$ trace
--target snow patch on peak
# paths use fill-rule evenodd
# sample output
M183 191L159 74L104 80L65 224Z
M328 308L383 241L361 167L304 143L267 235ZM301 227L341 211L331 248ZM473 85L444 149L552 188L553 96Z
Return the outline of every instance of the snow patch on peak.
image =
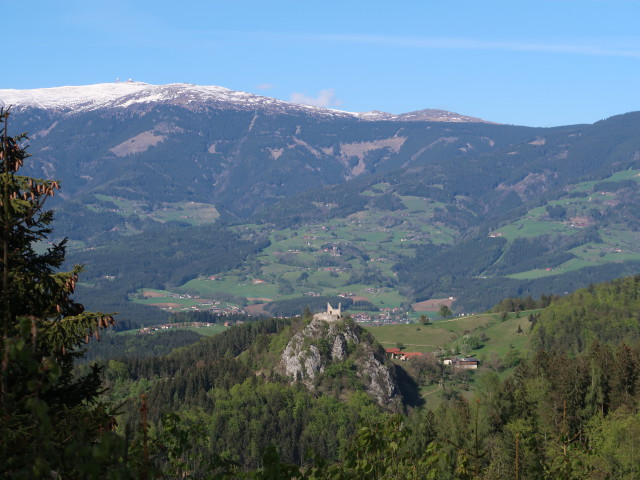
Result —
M373 111L357 114L355 115L364 120L375 121L423 121L438 122L461 123L491 123L481 119L473 117L461 115L457 113L442 110L432 109L421 110L399 114L392 114L387 112Z
M440 110L427 110L398 114L376 111L356 113L308 105L293 103L216 86L205 86L183 83L156 85L132 81L80 86L67 86L26 90L0 89L0 107L13 107L19 110L29 107L50 110L70 114L106 108L126 108L160 103L194 109L209 107L228 109L249 110L283 114L299 113L327 117L356 118L365 121L427 121L450 122L484 122L483 120Z
M123 82L117 83L98 84L83 86L69 86L24 90L0 89L0 105L6 106L27 107L61 110L88 110L106 106L124 96L134 94L147 89L152 86L141 82Z
M256 109L283 112L294 112L298 111L320 115L353 117L351 113L305 105L300 105L217 86L204 86L182 83L163 85L154 85L141 82L128 81L82 86L70 86L25 90L0 89L0 106L13 106L19 109L29 107L48 109L69 113L73 113L104 108L127 108L135 105L160 103L190 107L197 107L201 105L212 105L223 108Z

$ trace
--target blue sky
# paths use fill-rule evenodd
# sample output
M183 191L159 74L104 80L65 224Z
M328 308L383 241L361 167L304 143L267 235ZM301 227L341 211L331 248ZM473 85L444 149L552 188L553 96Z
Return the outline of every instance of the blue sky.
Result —
M503 123L539 126L591 123L616 114L640 110L640 0L528 0L316 1L200 1L48 0L24 2L2 1L2 34L5 51L0 87L21 89L101 83L130 79L154 84L189 83L220 86L283 99L354 111L378 110L399 113L428 108L439 108Z

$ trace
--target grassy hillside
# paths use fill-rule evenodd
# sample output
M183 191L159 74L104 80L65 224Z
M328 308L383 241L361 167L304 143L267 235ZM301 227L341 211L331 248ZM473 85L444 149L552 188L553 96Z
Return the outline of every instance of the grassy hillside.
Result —
M536 315L539 311L529 311L518 314L512 313L505 317L500 314L475 315L434 322L428 325L390 325L366 327L385 348L392 348L401 345L405 352L421 352L427 356L413 358L408 361L394 360L407 371L418 384L421 398L429 408L436 408L448 399L460 395L470 399L477 391L477 381L489 372L498 372L499 376L504 378L529 354L531 346L531 332L532 324L528 315ZM439 364L443 357L453 357L457 355L473 356L480 360L479 371L458 370L448 367L442 368ZM436 360L435 353L440 359Z
M229 296L236 297L235 305L267 302L304 296L348 294L357 301L370 302L376 309L395 308L408 305L411 298L400 294L392 267L399 259L412 256L416 244L428 242L439 244L452 242L456 232L432 220L436 206L422 198L411 196L394 196L394 211L385 210L384 205L370 206L345 218L336 218L322 222L303 225L295 229L276 229L269 225L245 224L233 227L233 231L245 240L269 237L270 245L239 268L214 275L204 275L189 281L171 292L165 292L162 298L144 298L143 291L131 296L132 301L148 304L164 304L165 308L176 309L195 306L208 307L208 303L177 297L188 292L213 301ZM388 185L378 183L366 194L374 200L386 196ZM374 312L364 307L363 311Z
M278 228L268 224L245 224L233 226L233 231L243 239L269 238L270 245L235 269L191 280L169 293L163 301L131 299L143 303L178 304L167 308L209 308L214 301L226 301L226 307L260 304L297 297L346 295L375 306L351 311L366 312L371 318L381 315L377 310L398 309L399 317L418 318L408 307L414 300L455 296L459 301L453 305L453 310L485 309L503 296L517 294L518 288L537 295L579 285L580 272L592 269L594 281L640 262L640 235L633 224L611 214L611 210L630 201L630 194L640 188L640 170L624 170L599 181L583 182L570 187L555 200L550 200L523 212L516 220L490 229L484 234L461 243L455 241L460 232L445 225L435 214L443 205L418 196L394 194L387 183L376 183L362 193L371 199L366 208L344 217L300 225L296 228ZM192 293L210 301L172 301L170 295ZM447 273L461 277L447 290L448 281L440 281L436 289L432 284ZM488 298L481 300L482 283L490 285ZM429 289L411 287L419 283L433 286ZM418 269L428 275L414 276L411 272Z
M640 184L640 170L631 169L618 172L598 182L594 181L583 182L568 188L565 194L557 200L550 201L541 206L528 210L522 218L514 222L501 226L491 233L507 239L510 245L517 239L523 238L538 239L546 237L573 237L587 229L592 229L598 232L598 237L567 250L574 257L557 265L509 274L509 278L528 279L557 275L591 266L640 260L640 237L634 221L630 218L625 221L617 215L611 218L611 210L625 204L629 195L637 191Z
M518 315L511 313L503 320L501 314L490 314L470 316L438 321L425 325L416 324L373 326L367 327L379 343L388 348L394 347L398 344L404 345L406 351L427 352L441 351L450 354L464 353L488 359L491 354L502 358L512 349L527 351L531 324L528 316L538 311L522 312ZM477 337L479 341L476 348L468 348L464 346L466 336Z

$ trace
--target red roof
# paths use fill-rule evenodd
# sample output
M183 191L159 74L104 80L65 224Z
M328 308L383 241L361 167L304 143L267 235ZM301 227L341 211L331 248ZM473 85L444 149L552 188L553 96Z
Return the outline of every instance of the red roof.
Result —
M406 357L422 356L424 354L421 352L406 352L402 354Z
M401 354L401 350L398 348L387 348L389 349L385 349L386 354L387 353L394 354L398 355Z

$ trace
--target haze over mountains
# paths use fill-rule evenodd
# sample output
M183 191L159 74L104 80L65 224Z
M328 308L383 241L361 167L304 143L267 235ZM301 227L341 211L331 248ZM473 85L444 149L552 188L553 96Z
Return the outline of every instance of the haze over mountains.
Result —
M120 251L139 234L173 224L159 214L188 202L214 209L208 223L227 224L245 240L289 235L304 225L356 224L370 221L372 237L334 238L360 250L360 262L385 255L386 267L350 261L339 267L337 289L347 289L350 276L367 266L372 287L400 290L407 303L442 296L456 296L458 310L487 308L505 296L565 292L583 285L635 272L640 264L640 206L638 198L640 163L640 113L629 113L588 125L545 128L499 125L440 110L423 110L397 115L380 112L354 113L295 104L221 88L180 84L156 86L133 82L22 91L0 89L0 105L12 105L11 130L30 132L31 174L62 180L62 199L56 207L59 225L55 231L79 242L74 261L98 262L88 248L120 241ZM273 273L274 283L282 278L259 262L252 264L255 279ZM193 277L217 272L200 264L194 268ZM177 278L165 284L157 278L148 278L151 285L180 286ZM300 295L310 287L293 282L291 295ZM310 266L289 265L287 276ZM174 227L192 214L172 217ZM131 212L125 211L112 202L133 205Z

